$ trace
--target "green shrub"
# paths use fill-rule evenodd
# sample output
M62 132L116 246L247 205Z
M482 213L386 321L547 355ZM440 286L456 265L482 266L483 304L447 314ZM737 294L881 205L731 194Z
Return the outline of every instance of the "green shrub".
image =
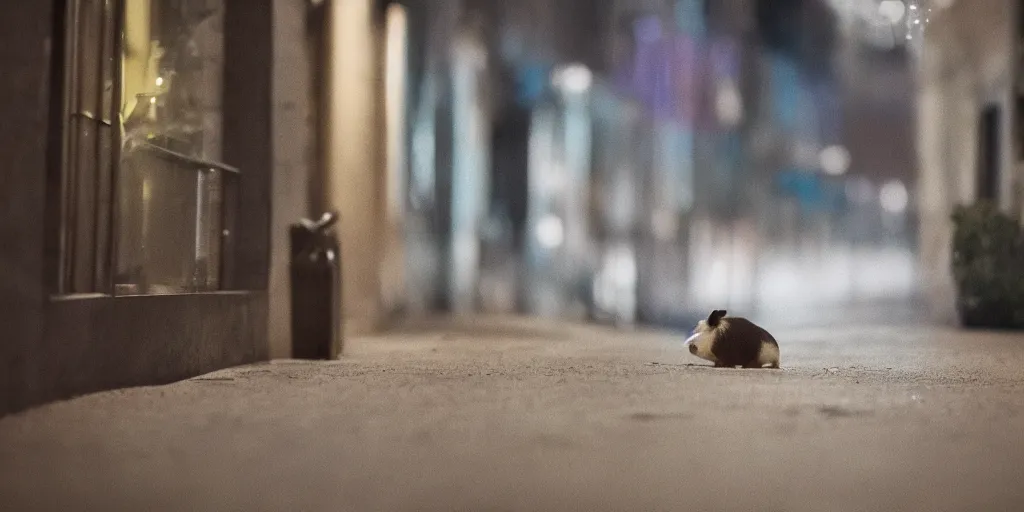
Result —
M981 202L968 206L957 206L952 217L954 226L952 262L953 272L958 294L957 306L963 325L970 327L1001 328L1024 328L1024 233L1018 221L1002 213L992 203Z

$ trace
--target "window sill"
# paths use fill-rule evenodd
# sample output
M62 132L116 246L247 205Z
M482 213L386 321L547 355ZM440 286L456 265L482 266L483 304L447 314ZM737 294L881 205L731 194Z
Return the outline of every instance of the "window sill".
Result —
M91 300L106 299L116 300L121 299L157 298L166 297L197 297L220 296L242 296L257 292L257 290L223 290L223 291L189 292L158 294L149 294L117 295L97 293L89 293L58 295L50 295L50 302L67 302Z

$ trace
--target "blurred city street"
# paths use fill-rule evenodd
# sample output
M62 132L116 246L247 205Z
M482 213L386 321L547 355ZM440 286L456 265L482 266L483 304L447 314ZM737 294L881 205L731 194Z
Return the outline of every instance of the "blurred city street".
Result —
M0 9L0 206L0 511L584 511L1024 512L1024 0L4 0ZM721 310L764 326L780 343L781 369L716 369L705 361L776 364L771 338L741 322L718 322Z
M1020 335L967 332L916 326L824 326L814 329L774 330L782 348L782 371L716 370L690 357L681 345L682 335L510 318L418 322L375 336L351 340L346 358L331 362L275 361L216 372L167 386L118 390L55 403L0 420L0 510L211 510L603 510L836 511L855 510L944 511L1017 510L1024 499L1024 359Z

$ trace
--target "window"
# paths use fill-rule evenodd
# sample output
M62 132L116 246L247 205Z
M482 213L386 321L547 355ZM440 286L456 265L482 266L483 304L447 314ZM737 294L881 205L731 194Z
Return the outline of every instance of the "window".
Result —
M230 254L239 172L221 162L224 0L70 0L68 4L68 55L65 75L67 122L65 128L65 156L62 187L63 213L60 292L65 293L111 293L122 295L203 292L222 289L224 254Z
M1000 110L998 106L991 105L984 108L981 114L978 129L978 150L977 189L977 200L997 201L999 197L998 187L999 183L1001 147L1000 132Z

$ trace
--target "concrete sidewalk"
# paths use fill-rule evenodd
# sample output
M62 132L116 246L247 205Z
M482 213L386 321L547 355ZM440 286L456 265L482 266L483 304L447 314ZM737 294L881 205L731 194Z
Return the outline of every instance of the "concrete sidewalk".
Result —
M784 370L716 370L690 358L676 336L510 319L492 319L416 326L373 338L354 340L344 360L326 363L284 361L233 369L168 386L103 393L44 407L0 420L0 510L123 511L461 510L900 511L1024 511L1024 336L890 327L779 331Z

